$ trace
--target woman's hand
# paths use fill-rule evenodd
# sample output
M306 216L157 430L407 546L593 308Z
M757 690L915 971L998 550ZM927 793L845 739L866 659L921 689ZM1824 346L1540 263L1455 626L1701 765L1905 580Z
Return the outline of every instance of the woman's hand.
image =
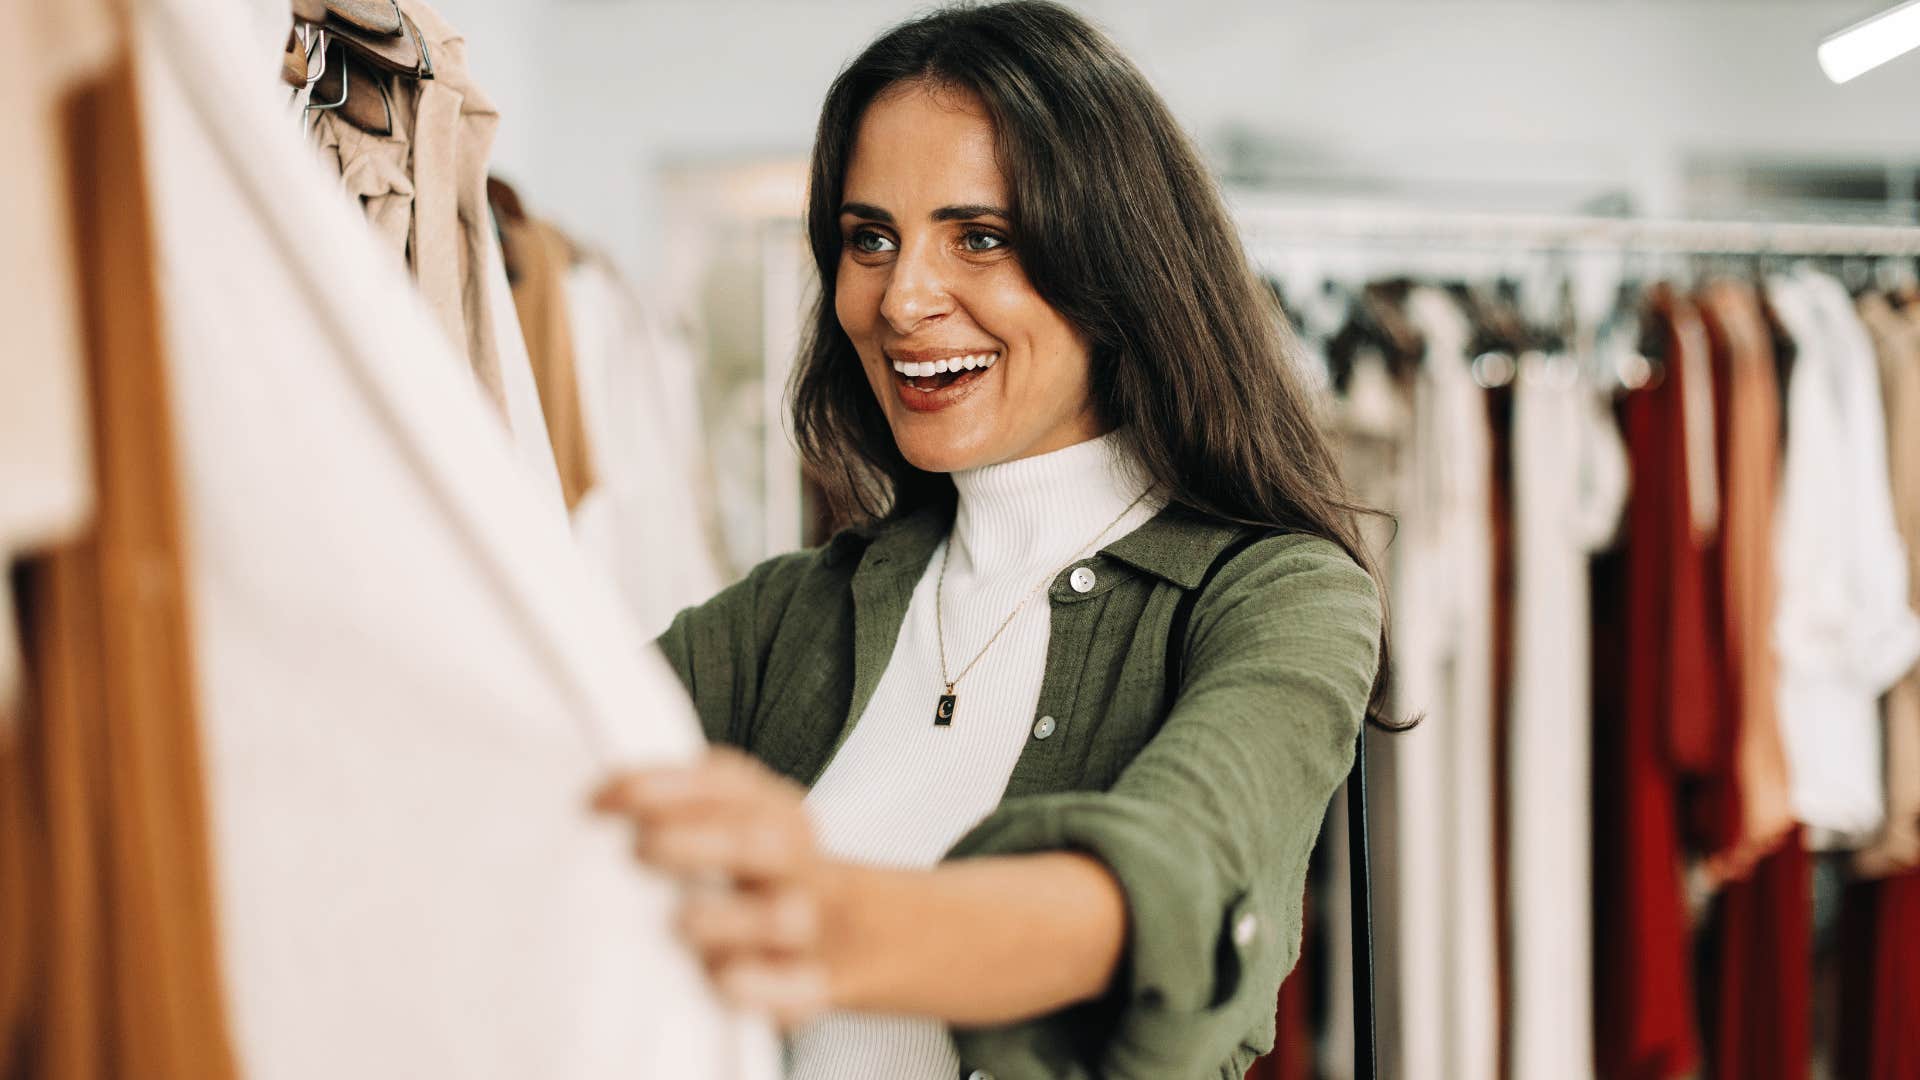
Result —
M688 882L678 924L682 936L699 952L718 991L732 1003L769 1012L782 1025L792 1027L833 1006L833 966L828 929L838 866L819 854L803 804L803 789L731 748L715 748L692 766L636 770L614 777L595 797L595 808L630 816L638 827L637 851L643 862Z
M1101 862L1085 854L1059 851L942 863L926 870L870 867L824 858L814 843L801 789L738 751L717 747L692 766L631 771L613 778L595 797L596 807L634 819L642 861L688 882L679 924L726 1000L770 1013L783 1026L794 1027L829 1009L926 1016L971 1027L1010 1023L1093 998L1109 987L1126 943L1127 910L1120 884Z

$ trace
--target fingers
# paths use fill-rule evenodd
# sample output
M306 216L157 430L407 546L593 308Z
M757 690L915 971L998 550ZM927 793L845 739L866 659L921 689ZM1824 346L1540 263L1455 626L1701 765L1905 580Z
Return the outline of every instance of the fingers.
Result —
M689 893L680 913L680 930L687 940L704 954L763 951L800 953L814 951L820 942L821 920L817 901L811 893L794 887L755 891L731 890L697 890Z
M734 1004L768 1014L785 1027L804 1023L829 1007L829 971L822 957L826 905L834 880L816 849L801 788L736 750L716 749L689 765L628 771L611 779L593 796L595 809L628 817L637 825L635 845L640 858L656 869L694 884L684 894L679 927L682 937L702 957L720 994Z
M741 1008L768 1013L783 1028L791 1029L814 1019L829 1008L829 982L825 966L819 963L747 956L723 960L710 966L710 979L726 1000Z
M821 953L823 922L816 896L805 888L789 887L752 890L716 889L689 889L681 909L678 928L683 938L704 960L710 980L724 999L738 1007L770 1015L781 1027L792 1028L805 1023L831 1008L831 986L828 967Z
M773 881L799 874L814 859L814 844L801 790L748 757L734 752L718 751L687 767L631 771L609 781L594 798L596 808L629 816L639 825L635 849L643 860L664 871L683 876L724 876L755 882Z
M641 859L659 869L679 876L702 877L720 875L749 882L775 882L801 874L814 858L811 834L804 817L797 813L790 816L720 811L661 817L641 827L634 846Z
M643 818L694 808L724 806L799 795L800 788L750 757L732 749L719 746L689 765L632 770L615 776L601 788L594 798L595 809Z

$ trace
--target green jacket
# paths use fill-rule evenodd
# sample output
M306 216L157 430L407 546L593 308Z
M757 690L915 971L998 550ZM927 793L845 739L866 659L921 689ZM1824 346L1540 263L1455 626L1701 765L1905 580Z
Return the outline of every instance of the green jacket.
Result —
M1069 849L1095 854L1114 872L1126 894L1130 924L1127 958L1107 998L1013 1025L953 1031L965 1066L1005 1080L1046 1077L1234 1078L1273 1044L1277 988L1298 958L1307 861L1326 808L1347 773L1376 667L1380 614L1374 583L1354 561L1329 541L1301 535L1269 536L1231 558L1191 609L1180 690L1169 713L1164 703L1167 642L1174 610L1241 530L1171 509L1067 569L1052 584L1048 655L1036 713L1056 722L1032 728L998 808L955 845L948 858ZM951 522L948 507L837 535L825 546L771 559L707 603L681 612L659 642L690 691L709 739L741 747L802 785L814 783L862 713L887 665L917 581ZM1068 585L1071 568L1092 569L1096 584L1084 594Z

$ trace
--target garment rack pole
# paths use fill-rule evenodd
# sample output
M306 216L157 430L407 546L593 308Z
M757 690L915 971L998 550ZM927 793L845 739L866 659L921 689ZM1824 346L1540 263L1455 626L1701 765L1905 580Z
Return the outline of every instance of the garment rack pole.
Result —
M1234 216L1250 249L1270 252L1300 245L1412 246L1549 251L1633 251L1681 254L1920 257L1920 226L1829 223L1789 223L1620 218L1570 215L1255 206L1237 208Z

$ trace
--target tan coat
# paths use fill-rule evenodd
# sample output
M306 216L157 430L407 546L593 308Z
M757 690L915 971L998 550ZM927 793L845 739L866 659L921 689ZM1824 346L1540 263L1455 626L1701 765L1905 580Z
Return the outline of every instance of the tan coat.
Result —
M375 229L409 262L421 292L457 350L466 356L483 391L505 412L496 330L487 303L484 248L495 241L486 192L487 167L499 118L495 107L470 75L463 36L422 0L401 0L401 7L420 29L432 59L434 78L423 80L387 77L392 86L394 132L386 137L361 131L335 112L315 112L314 132L318 145L330 153L348 190L358 197Z
M1710 871L1721 880L1742 879L1789 834L1796 824L1776 699L1777 661L1772 635L1776 591L1773 516L1778 490L1781 420L1780 395L1768 325L1755 289L1742 281L1720 280L1701 290L1700 305L1712 328L1726 389L1725 497L1722 553L1726 583L1725 632L1738 708L1734 769L1740 804L1735 841L1710 860Z

